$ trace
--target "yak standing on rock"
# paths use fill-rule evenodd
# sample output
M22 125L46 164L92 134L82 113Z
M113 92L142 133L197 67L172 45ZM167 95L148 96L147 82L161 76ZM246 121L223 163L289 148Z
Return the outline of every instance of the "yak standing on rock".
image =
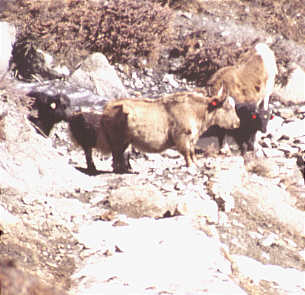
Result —
M152 153L159 153L174 146L184 157L188 167L196 163L195 146L200 135L212 125L217 125L224 128L235 128L239 126L239 119L235 111L235 101L225 93L221 89L216 97L206 97L200 92L182 92L174 93L158 99L121 99L109 102L105 107L102 117L102 125L101 132L105 133L113 155L113 167L115 172L123 173L128 171L124 158L124 152L130 144L142 151Z

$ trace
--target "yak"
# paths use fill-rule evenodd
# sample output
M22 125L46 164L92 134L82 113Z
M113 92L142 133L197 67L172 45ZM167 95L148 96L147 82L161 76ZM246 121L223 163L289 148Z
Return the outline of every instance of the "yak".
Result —
M187 167L191 166L196 163L195 146L200 135L212 125L217 125L223 128L237 128L239 125L239 119L236 113L234 100L221 88L217 96L211 97L204 96L202 92L192 92L188 91L175 93L156 99L139 98L137 99L120 99L109 102L105 105L101 120L102 127L100 131L105 134L113 156L113 168L115 172L122 173L126 172L131 168L126 166L124 152L130 144L139 150L150 153L159 153L169 148L175 147L184 157Z

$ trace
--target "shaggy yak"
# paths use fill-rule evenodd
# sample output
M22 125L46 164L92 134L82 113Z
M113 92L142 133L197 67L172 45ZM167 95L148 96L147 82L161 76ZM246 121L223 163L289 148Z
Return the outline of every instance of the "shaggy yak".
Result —
M102 125L101 132L105 134L113 156L113 168L115 172L122 173L127 172L129 168L126 164L124 156L124 152L130 144L142 151L152 153L158 153L174 146L184 157L188 167L196 163L195 146L200 135L212 125L217 125L224 128L237 128L239 125L239 119L236 113L234 100L224 92L222 87L216 97L205 97L201 92L182 92L174 93L158 99L122 99L111 101L105 106L101 121Z
M245 53L238 64L234 66L228 66L220 69L211 77L207 84L207 88L210 95L216 93L224 84L228 89L229 95L235 98L236 104L236 108L238 115L243 115L241 119L240 126L237 130L228 130L214 127L202 136L217 136L221 147L222 147L223 138L225 134L233 136L237 142L242 153L252 149L254 144L256 134L258 130L265 132L268 121L271 115L269 108L269 98L272 93L277 72L276 60L273 52L265 43L258 43L254 48ZM246 104L249 104L248 111ZM255 105L255 110L252 109Z
M111 153L111 151L107 144L106 139L100 125L100 121L101 113L95 111L87 112L72 112L70 108L70 99L65 95L50 95L40 92L31 92L27 95L36 99L33 106L38 112L38 117L29 116L29 119L38 127L40 132L48 136L55 124L63 120L68 122L72 140L76 145L81 146L85 154L87 165L87 173L94 176L97 172L95 165L92 158L92 149L100 147L104 153Z

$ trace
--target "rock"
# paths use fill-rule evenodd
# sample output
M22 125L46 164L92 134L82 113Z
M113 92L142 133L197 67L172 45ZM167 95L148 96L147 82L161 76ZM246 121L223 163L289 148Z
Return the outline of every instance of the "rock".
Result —
M37 53L40 54L41 54L45 64L44 65L45 70L48 71L57 77L67 77L70 73L69 69L65 66L62 66L58 63L56 61L53 56L46 52L40 49L37 49Z
M209 179L209 181L207 185L209 193L211 194L217 203L220 210L227 212L231 211L234 207L234 199L231 194L235 186L240 186L242 183L243 176L246 172L244 166L244 159L241 157L232 157L230 158L225 158L225 161L220 161L218 158L215 164L216 170Z
M270 133L270 137L275 141L279 139L282 135L283 134L281 129L284 121L281 117L277 116L274 116L274 118L268 122L266 134L268 136Z
M177 88L179 87L179 85L177 81L175 80L174 75L170 74L165 74L163 80L163 82L169 83L172 87Z
M289 76L288 79L287 85L283 88L279 89L277 87L276 92L282 97L282 101L286 104L290 103L297 104L304 103L305 101L305 73L303 69L298 65L294 64Z
M123 187L111 192L110 196L108 197L108 201L111 209L121 214L125 214L130 217L136 218L145 217L149 217L158 218L162 217L169 212L171 216L174 214L177 204L177 199L171 197L167 197L162 194L157 188L152 185L148 185L140 186L134 185L136 186Z
M276 245L278 238L278 236L272 233L266 237L258 242L260 243L260 244L265 247L269 247L273 245Z
M3 260L3 258L0 262L0 279L1 293L7 295L16 295L14 294L23 295L29 295L33 294L40 295L67 295L67 293L58 289L54 287L48 286L40 280L40 279L22 271L15 265L14 261L8 260Z
M0 22L0 34L1 38L0 53L1 58L0 59L0 81L2 77L5 74L8 69L9 63L9 61L11 57L12 47L15 41L16 35L16 31L15 27L6 22Z
M196 230L189 218L179 217L156 220L146 219L131 221L128 226L118 227L105 227L100 223L100 230L97 226L93 232L101 232L100 239L95 234L90 238L97 240L102 244L104 240L111 241L118 251L107 257L103 256L86 259L83 264L73 276L73 292L80 295L89 294L157 294L164 292L178 294L201 294L201 292L211 294L247 294L230 279L231 271L230 262L224 257L221 245L217 238L208 236L201 231Z
M68 96L71 102L71 106L75 108L86 107L94 108L97 110L102 110L103 105L108 101L107 97L94 94L90 90L74 85L67 81L57 80L52 80L39 83L23 83L21 82L15 83L15 88L25 93L29 93L31 91L36 91L44 93L51 95L64 94Z
M279 116L282 118L286 120L293 119L295 115L294 111L293 110L293 109L286 108L282 108L278 110Z
M296 111L298 113L305 113L305 105L301 106L299 106Z
M81 65L72 75L69 80L73 84L79 87L87 89L97 95L111 99L129 96L126 90L121 81L117 75L115 70L109 63L107 59L103 54L99 53L93 53L85 59Z
M254 158L247 161L246 166L247 171L265 177L271 178L275 178L279 176L280 169L276 162L272 159L260 158Z
M304 223L305 213L295 208L290 205L293 201L289 193L266 179L261 180L252 178L243 181L243 186L235 186L232 194L235 199L241 198L245 201L242 204L249 213L250 214L261 220L264 219L266 223L269 219L271 224L273 222L280 224L282 231L289 231L294 232L298 235L305 236L304 229Z
M2 206L0 204L0 232L5 232L10 228L16 226L20 222L19 218L13 215ZM1 233L0 234L1 236Z
M284 157L285 155L284 156L284 151L281 151L277 149L273 148L263 148L263 153L265 157L270 158Z
M231 258L235 262L238 269L241 275L247 277L251 280L257 285L262 281L266 281L271 283L279 293L276 292L276 294L302 294L304 291L304 272L295 269L289 268L285 268L275 265L266 265L259 262L251 258L243 256L236 255L232 255Z
M284 123L281 128L280 131L282 134L283 135L288 136L293 139L294 138L296 138L301 137L305 135L305 120L300 120L298 119L288 123Z
M196 198L188 196L184 198L179 200L179 202L177 208L178 213L182 215L190 216L195 217L204 217L207 219L208 223L214 223L214 224L218 223L218 207L216 202L212 200L204 200L200 198Z

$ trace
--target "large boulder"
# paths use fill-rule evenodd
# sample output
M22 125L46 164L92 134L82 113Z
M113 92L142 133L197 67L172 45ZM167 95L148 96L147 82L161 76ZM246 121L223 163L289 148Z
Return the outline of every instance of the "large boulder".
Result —
M5 74L8 69L9 63L11 56L12 47L15 41L16 35L16 31L15 27L6 22L0 22L0 34L1 38L0 51L0 79L4 73Z
M74 84L91 91L95 94L106 97L109 99L116 98L124 97L128 97L128 94L126 90L118 76L113 66L110 65L107 59L103 54L99 53L93 53L85 59L79 68L74 72L69 80Z
M166 198L157 188L152 185L144 185L139 186L135 185L127 188L120 188L112 192L108 199L111 209L112 209L120 213L134 218L145 217L151 217L158 218L162 217L168 213L171 215L174 213L177 203L177 199L173 198Z
M300 104L305 103L305 73L303 69L298 65L297 64L293 64L290 69L288 78L287 83L284 87L280 88L278 86L275 90L275 93L279 95L281 97L281 101L285 104Z
M35 70L37 67L37 73L28 66L27 69L27 77L36 76L36 74L41 77L47 77L52 80L30 83L18 83L16 87L26 92L35 91L42 92L51 95L55 95L59 93L65 94L70 98L72 107L89 107L93 106L100 108L109 100L122 97L128 97L129 95L118 76L113 66L111 66L105 56L100 53L95 53L87 57L78 69L69 76L69 72L65 67L55 66L55 61L52 56L36 48L32 55L37 55L37 60ZM57 78L65 76L66 80L52 79ZM62 69L66 69L65 74L63 74ZM57 76L53 75L56 69ZM30 50L34 50L33 46Z

